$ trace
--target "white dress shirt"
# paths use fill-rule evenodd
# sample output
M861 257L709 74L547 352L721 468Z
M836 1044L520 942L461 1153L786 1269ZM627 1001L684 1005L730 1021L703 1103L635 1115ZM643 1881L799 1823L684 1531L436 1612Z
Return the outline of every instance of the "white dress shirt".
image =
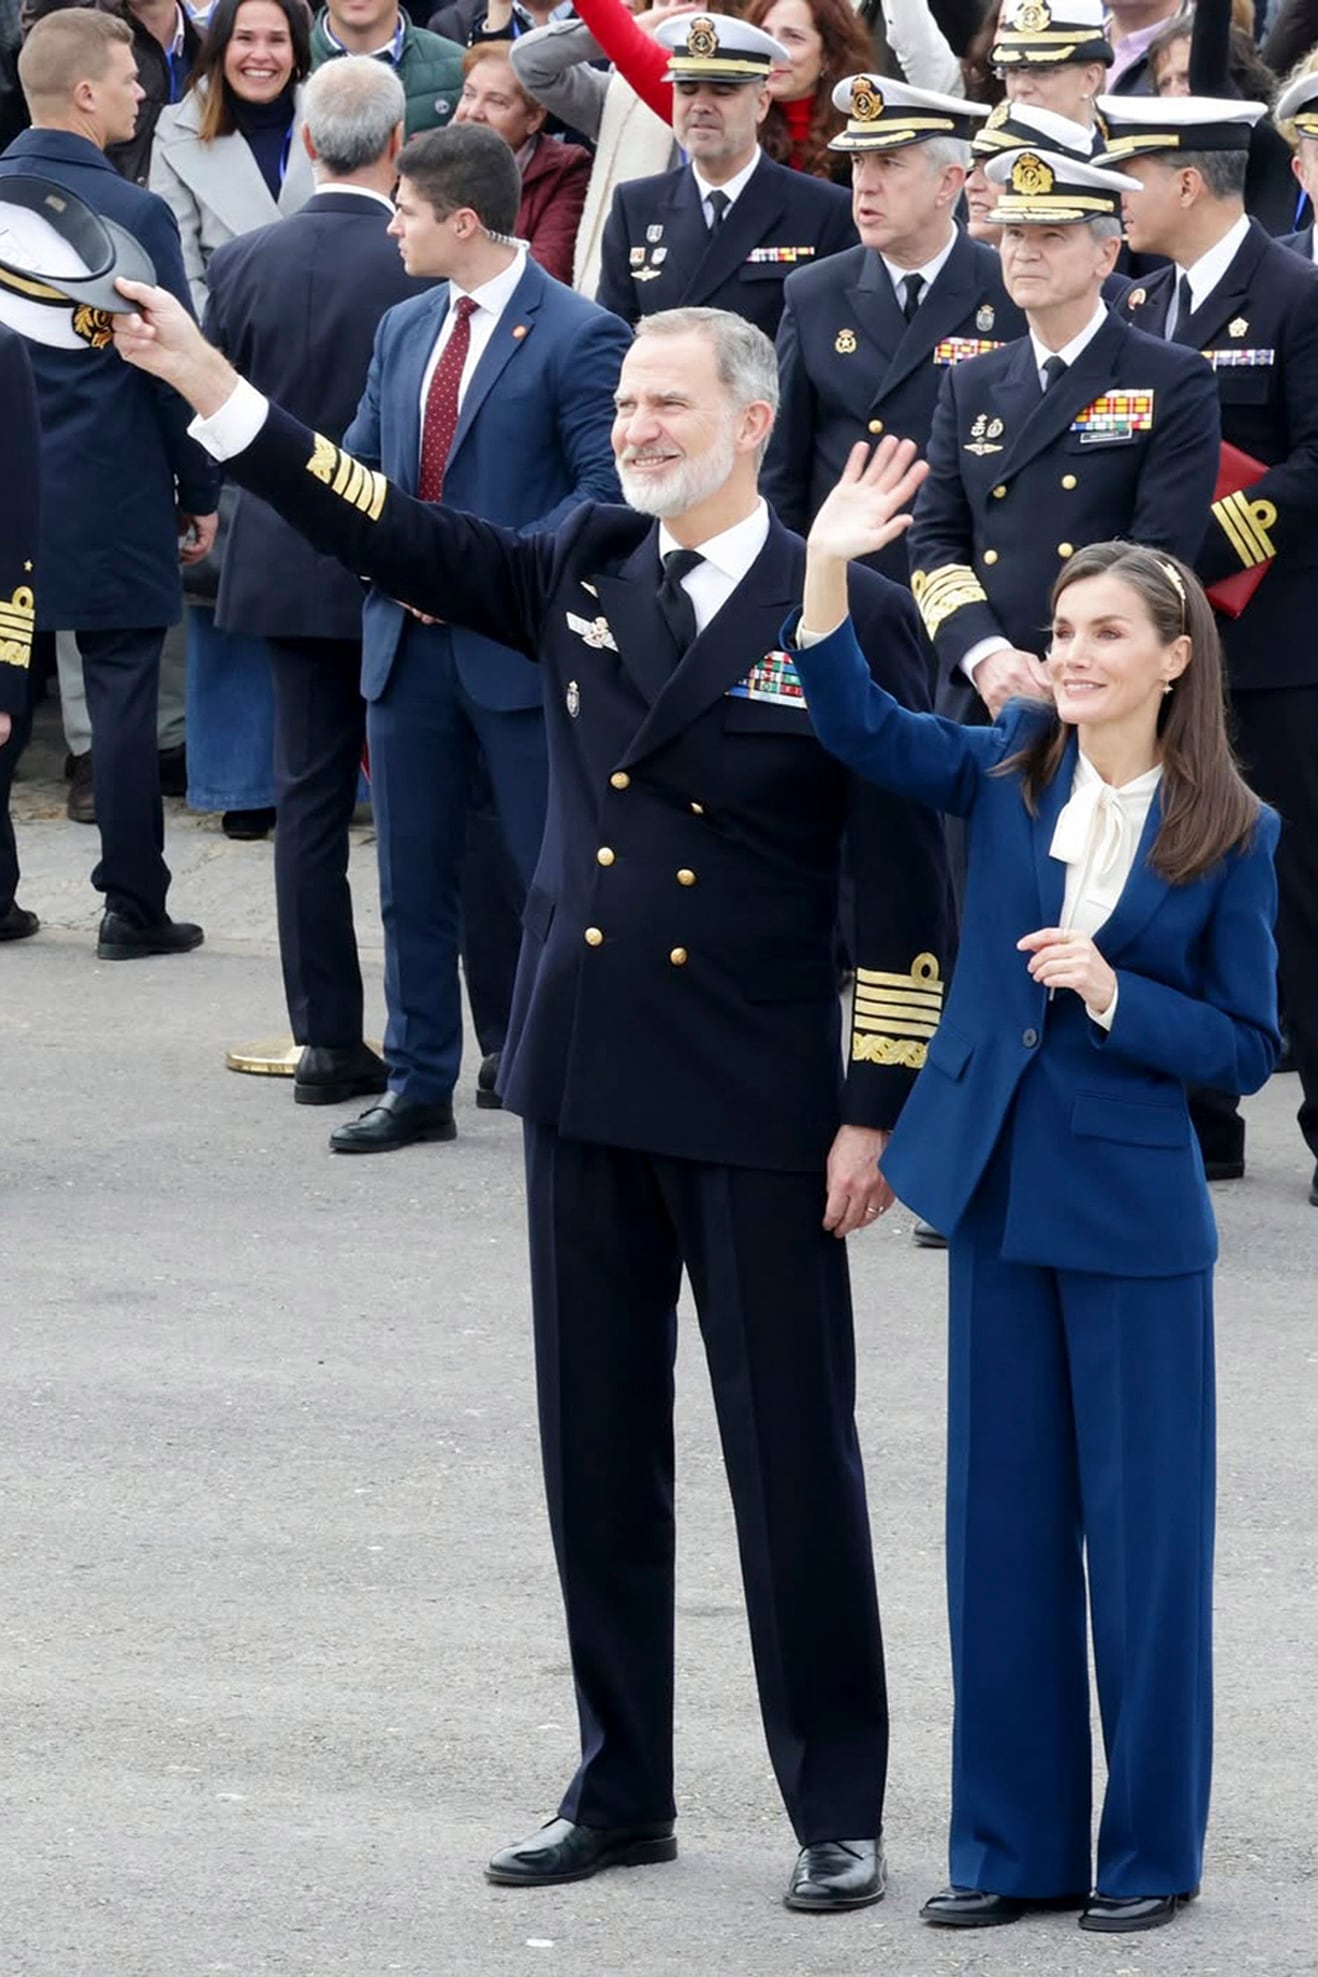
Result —
M456 322L456 302L466 295L477 305L470 318L470 341L459 384L458 405L460 409L476 366L525 271L527 248L525 242L518 242L513 260L502 272L473 290L465 290L452 280L449 285L449 302L421 381L420 402L421 430L424 434L426 404L434 372Z
M912 275L922 275L925 284L921 294L922 301L948 259L956 243L957 231L953 224L943 248L927 262L915 267L901 267L884 255L880 256L891 281L899 306L904 309L906 298L903 284Z
M709 194L717 189L726 195L729 204L724 211L724 220L760 164L763 154L758 148L750 162L732 178L716 187L704 178L694 162L691 167L707 227L713 225L713 211L709 204Z
M693 548L706 560L682 577L681 586L692 603L698 634L703 632L754 564L763 549L769 530L769 513L762 498L748 517ZM658 536L659 558L684 546L678 543L661 520Z
M1082 751L1078 752L1070 798L1059 814L1048 855L1067 866L1061 926L1092 937L1111 915L1133 868L1147 819L1162 776L1161 763L1123 786L1107 784ZM1101 1012L1086 1004L1091 1019L1109 1029L1118 1005L1115 991L1110 1004Z
M1188 278L1192 297L1192 313L1200 308L1218 285L1251 231L1249 217L1242 214L1220 241L1196 262L1184 269L1178 268L1167 318L1164 327L1164 337L1171 338L1179 321L1179 287L1182 274Z
M383 207L385 211L392 215L395 210L393 201L385 194L373 188L364 185L332 181L318 182L312 197L324 194L348 194L373 201Z
M1109 312L1105 304L1100 301L1087 325L1055 353L1045 346L1031 328L1029 335L1041 390L1047 391L1048 381L1044 371L1044 364L1055 355L1061 357L1069 369L1078 359L1107 321ZM999 633L976 641L958 662L961 671L973 682L975 670L982 660L996 651L1013 649L1010 641Z

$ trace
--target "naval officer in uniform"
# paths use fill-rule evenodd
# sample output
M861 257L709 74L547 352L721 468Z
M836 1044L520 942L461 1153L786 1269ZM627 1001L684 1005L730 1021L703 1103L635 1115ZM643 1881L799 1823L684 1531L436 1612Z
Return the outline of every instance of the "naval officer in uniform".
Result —
M1277 933L1283 1003L1302 1094L1298 1123L1310 1153L1318 1164L1318 650L1311 632L1318 602L1318 272L1244 213L1243 191L1251 131L1265 108L1224 98L1102 99L1109 126L1106 155L1142 185L1129 202L1127 222L1131 248L1171 258L1128 297L1130 321L1206 356L1220 401L1223 440L1253 462L1213 504L1197 568L1209 587L1252 570L1260 577L1251 596L1221 617L1238 751L1247 777L1284 820L1276 864L1280 894ZM1210 1176L1227 1180L1244 1172L1244 1123L1230 1094L1197 1093L1193 1113ZM1317 1163L1308 1198L1318 1206Z
M14 896L20 871L8 803L14 770L26 740L30 720L29 671L35 616L35 569L40 518L41 477L38 405L32 370L22 338L6 327L0 327L0 430L4 432L5 470L0 480L0 943L25 938L38 931L37 915L19 906Z
M1122 194L1139 192L1134 181L1063 154L1041 150L1000 153L986 168L1002 192L994 216L1003 229L1003 267L1008 290L1026 313L1030 333L1010 346L947 372L928 450L930 474L918 497L910 539L913 591L939 658L939 706L952 717L973 723L993 719L1012 696L1046 693L1044 666L1051 590L1061 565L1083 544L1120 535L1188 557L1198 549L1218 467L1218 424L1210 378L1201 362L1142 334L1104 306L1101 291L1120 249Z
M1273 117L1279 127L1289 124L1295 146L1291 169L1303 196L1309 202L1310 215L1307 224L1279 237L1282 244L1292 248L1311 264L1318 260L1315 250L1314 198L1318 188L1318 73L1311 72L1297 77L1285 88L1274 106Z
M655 37L671 54L666 78L674 85L673 130L689 161L673 171L619 185L603 237L598 301L629 322L678 306L700 305L730 310L774 336L782 310L785 281L790 272L853 246L856 238L845 188L788 168L768 158L759 146L758 129L770 105L767 83L771 69L787 64L787 51L766 32L725 15L703 14L663 22Z
M941 834L931 812L898 802L876 812L818 745L778 629L800 595L804 546L772 517L755 484L778 393L773 347L761 332L726 312L681 310L644 321L621 369L613 443L628 508L584 503L554 532L523 535L405 495L251 391L159 290L132 289L148 318L119 321L119 349L175 384L205 417L194 430L228 458L231 475L391 595L538 658L543 666L551 795L500 1080L506 1106L524 1117L542 1453L580 1713L582 1759L554 1821L490 1863L493 1880L534 1886L674 1857L672 1754L674 1545L672 1415L676 1299L686 1267L704 1335L733 1498L766 1738L801 1849L785 1897L794 1909L854 1908L880 1899L887 1722L882 1651L853 1399L854 1346L842 1235L876 1220L887 1200L876 1163L937 1022L945 971ZM928 704L914 610L906 593L864 569L854 574L851 604L877 670L907 706ZM857 985L843 1080L832 942L843 835L857 880Z
M939 385L948 367L1023 334L1023 318L1004 290L998 256L959 228L954 215L966 179L968 144L985 107L880 78L855 76L838 83L833 99L848 121L830 147L853 154L853 213L861 245L789 274L778 342L782 402L766 465L765 492L786 526L803 531L838 477L856 441L888 432L927 445ZM900 536L884 549L877 566L895 581L908 582L907 546Z

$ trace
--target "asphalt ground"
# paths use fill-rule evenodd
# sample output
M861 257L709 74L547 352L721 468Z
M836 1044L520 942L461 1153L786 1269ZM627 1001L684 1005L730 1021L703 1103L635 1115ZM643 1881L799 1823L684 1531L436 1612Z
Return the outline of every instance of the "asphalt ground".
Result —
M1318 1632L1318 1227L1287 1077L1249 1103L1249 1177L1216 1193L1224 1250L1218 1281L1220 1438L1216 1791L1203 1896L1172 1928L1134 1939L1082 1937L1063 1915L963 1937L922 1927L917 1905L943 1879L950 1705L941 1580L944 1259L915 1249L904 1209L852 1244L866 1453L893 1704L886 1902L851 1918L794 1917L779 1906L793 1851L760 1736L727 1499L696 1328L686 1311L679 1367L679 1861L548 1892L495 1890L481 1879L486 1855L551 1815L575 1757L574 1710L537 1466L517 1124L473 1107L474 1053L463 1073L457 1142L363 1161L331 1157L326 1134L346 1111L294 1107L288 1083L226 1073L225 1048L282 1029L269 844L230 844L211 819L168 804L173 911L207 927L200 953L122 966L95 961L94 831L65 822L58 745L48 710L16 800L27 903L45 922L37 939L0 949L0 1229L8 1374L0 1386L0 1974L11 1977L193 1977L215 1972L482 1977L527 1972L599 1977L1161 1977L1318 1972L1315 1636ZM374 1034L380 1034L380 943L370 833L356 833L352 861Z

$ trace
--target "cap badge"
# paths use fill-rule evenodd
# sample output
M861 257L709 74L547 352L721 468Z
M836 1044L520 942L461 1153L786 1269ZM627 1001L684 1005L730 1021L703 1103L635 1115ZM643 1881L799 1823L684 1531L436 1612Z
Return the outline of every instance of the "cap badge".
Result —
M718 53L719 46L717 32L714 22L709 17L701 15L695 18L690 24L687 40L687 55L699 59L709 59Z
M1131 290L1127 298L1127 308L1132 311L1144 305L1147 299L1147 291L1141 286Z
M1046 0L1024 0L1024 4L1019 5L1009 24L1013 30L1028 34L1038 34L1050 29L1053 17Z
M1026 197L1046 196L1052 192L1055 182L1055 173L1044 161L1032 153L1021 153L1014 162L1011 174L1012 191Z
M1249 325L1247 320L1242 317L1237 317L1228 324L1228 334L1234 338L1241 338L1247 333Z
M881 90L869 76L858 76L853 81L851 91L851 115L855 121L869 123L877 121L883 114L884 100Z
M837 354L844 356L854 354L857 348L857 338L854 330L848 327L843 327L837 334L834 347Z
M981 333L987 333L993 329L995 322L995 312L993 306L989 304L982 304L977 311L975 321L977 330Z

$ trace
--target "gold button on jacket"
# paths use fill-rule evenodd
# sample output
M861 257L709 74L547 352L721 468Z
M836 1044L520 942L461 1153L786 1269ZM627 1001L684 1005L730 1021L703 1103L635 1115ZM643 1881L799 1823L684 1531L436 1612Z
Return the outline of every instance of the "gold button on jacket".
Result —
M626 790L630 784L630 776L625 772L619 771L611 774L609 779L612 787L617 790Z
M991 566L996 564L999 559L999 554L996 550L991 549L984 551L983 558L985 564Z
M688 868L682 868L676 874L679 885L689 887L696 883L696 873Z
M597 947L603 943L604 935L599 928L592 926L585 929L584 938L587 944L593 947Z
M1064 490L1073 490L1078 484L1076 475L1070 473L1063 475L1061 481L1061 485Z
M610 846L602 846L597 851L596 856L598 864L604 867L611 866L615 861L615 854Z
M878 436L882 434L884 430L884 425L882 420L874 419L868 422L868 430L871 435Z
M1074 549L1072 544L1068 542L1063 542L1058 545L1057 551L1059 558L1064 560L1070 558L1074 553Z
M686 949L680 946L672 949L669 955L670 964L676 967L684 966L688 959L688 953Z

